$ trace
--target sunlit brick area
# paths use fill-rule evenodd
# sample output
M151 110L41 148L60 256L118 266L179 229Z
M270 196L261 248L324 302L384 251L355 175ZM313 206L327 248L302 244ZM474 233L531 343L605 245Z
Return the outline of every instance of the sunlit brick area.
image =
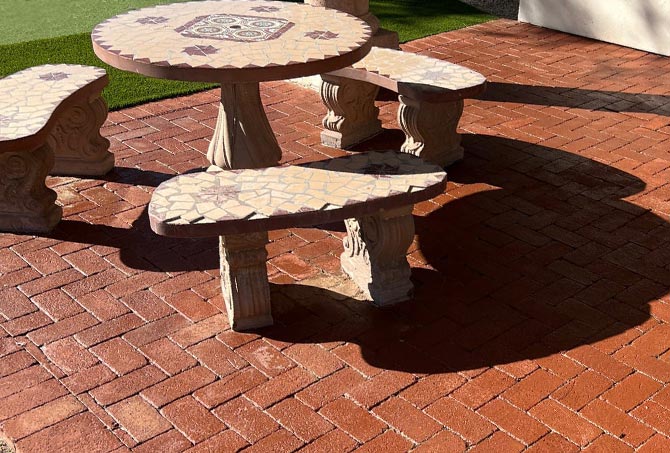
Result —
M490 84L480 100L467 100L460 126L466 159L448 169L448 191L415 207L416 237L408 255L415 289L414 300L380 310L359 299L356 289L339 268L344 224L270 232L268 269L275 326L250 333L234 333L228 325L219 284L217 239L167 239L150 231L146 209L155 186L174 175L207 166L206 151L216 120L219 92L211 91L110 113L101 133L111 140L117 168L101 179L48 178L64 208L63 219L48 237L0 234L0 435L19 451L236 451L349 451L361 446L364 451L576 451L587 446L595 451L670 451L670 119L670 59L510 21L496 21L411 42L402 49L450 61L485 74ZM321 120L326 111L317 93L286 81L261 84L263 103L283 152L282 162L294 164L347 154L320 144ZM355 150L398 149L404 139L395 122L397 103L381 102L384 132Z

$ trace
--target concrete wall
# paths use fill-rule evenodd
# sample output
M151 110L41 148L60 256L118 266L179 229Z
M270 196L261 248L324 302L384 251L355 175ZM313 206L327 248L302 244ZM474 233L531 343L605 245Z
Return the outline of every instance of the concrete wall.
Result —
M519 21L525 22L549 28L664 55L670 55L670 0L520 0Z

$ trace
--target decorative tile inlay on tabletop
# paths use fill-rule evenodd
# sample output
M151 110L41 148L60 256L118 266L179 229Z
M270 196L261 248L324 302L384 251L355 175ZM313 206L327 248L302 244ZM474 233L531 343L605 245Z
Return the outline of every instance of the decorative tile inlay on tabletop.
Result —
M285 19L231 14L216 14L198 17L184 25L174 29L183 36L193 38L202 38L243 42L258 42L276 39L296 24Z
M168 18L164 17L160 17L148 16L149 17L145 17L138 19L137 18L137 23L144 24L160 24L168 21Z
M144 73L143 68L150 66L160 67L162 77L184 80L234 81L251 81L248 72L253 74L255 80L274 80L303 75L307 72L301 65L310 64L311 73L331 71L350 55L356 55L361 47L365 48L371 37L371 27L362 20L338 10L314 7L300 3L250 0L206 0L154 6L125 13L109 19L97 25L91 34L96 55L118 67ZM218 48L219 52L190 52L183 49L197 46L201 49L208 45ZM216 44L221 40L225 41L225 46ZM206 69L200 73L190 69ZM315 62L322 62L320 69Z
M216 53L220 50L210 45L205 46L197 45L195 46L190 46L183 49L183 52L187 54L192 56L199 55L211 55Z
M258 7L254 7L250 8L251 11L260 12L258 13L267 12L275 12L280 10L280 8L273 6L256 6Z
M305 32L305 36L313 39L330 40L338 37L338 33L333 33L329 31L316 30L306 33Z
M234 220L247 221L262 221L279 216L298 215L308 215L324 211L334 211L360 204L384 200L394 196L406 197L404 201L392 203L395 207L400 203L412 204L409 199L413 194L444 183L446 175L442 168L427 163L411 155L393 152L370 152L363 154L300 165L249 170L213 171L181 175L161 184L154 193L149 211L152 221L170 225L205 224Z

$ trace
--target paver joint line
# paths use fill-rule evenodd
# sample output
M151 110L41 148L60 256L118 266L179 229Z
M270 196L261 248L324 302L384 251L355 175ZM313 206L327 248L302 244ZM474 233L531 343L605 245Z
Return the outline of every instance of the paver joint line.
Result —
M153 235L146 213L150 197L161 182L206 166L207 139L215 125L220 93L211 91L112 112L102 129L116 160L115 169L103 178L48 177L47 182L62 204L63 219L49 236L0 234L0 436L19 452L73 451L185 451L193 447L218 451L283 449L404 451L416 447L437 451L577 451L581 448L670 452L670 270L669 100L668 59L506 20L496 21L407 43L402 49L476 70L490 81L482 99L467 99L458 128L466 158L450 168L447 190L414 206L415 234L407 253L415 299L384 310L370 308L339 267L346 227L340 223L310 228L282 228L269 233L267 273L275 326L243 334L230 329L220 288L217 238L177 239ZM282 152L282 164L297 165L379 149L399 149L405 137L395 132L397 103L377 102L384 132L348 151L320 145L324 108L317 93L283 82L266 82L260 92Z

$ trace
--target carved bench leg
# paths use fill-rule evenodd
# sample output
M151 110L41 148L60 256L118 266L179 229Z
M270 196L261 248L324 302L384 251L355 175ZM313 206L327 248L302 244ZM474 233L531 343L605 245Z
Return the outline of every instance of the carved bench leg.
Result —
M108 110L106 102L102 99L99 93L78 103L62 113L48 140L55 154L55 164L51 174L58 175L104 175L114 167L114 156L108 149L110 144L108 140L100 135L100 129L107 117Z
M380 88L370 83L324 74L320 91L322 100L328 109L328 113L322 121L324 129L321 134L322 145L344 149L363 141L381 132L381 123L378 117L379 109L373 104Z
M46 144L33 150L0 153L0 209L0 231L19 233L47 233L60 221L62 214L62 207L55 205L56 193L45 186L45 179L54 162L53 152Z
M266 267L267 253L265 246L268 242L268 232L259 232L246 234L220 236L220 263L221 285L231 327L237 331L257 328L274 324L271 313L270 293Z
M343 241L345 251L341 256L342 268L372 301L379 306L388 305L410 299L413 292L413 285L410 280L410 268L405 256L414 236L414 222L411 214L412 205L391 210L383 210L375 215L354 219L347 219L345 223L348 234Z
M464 153L461 144L461 136L456 132L463 110L463 100L445 103L432 103L416 101L401 95L399 99L398 122L407 138L401 148L402 152L409 153L420 157L426 161L444 167L463 159Z

